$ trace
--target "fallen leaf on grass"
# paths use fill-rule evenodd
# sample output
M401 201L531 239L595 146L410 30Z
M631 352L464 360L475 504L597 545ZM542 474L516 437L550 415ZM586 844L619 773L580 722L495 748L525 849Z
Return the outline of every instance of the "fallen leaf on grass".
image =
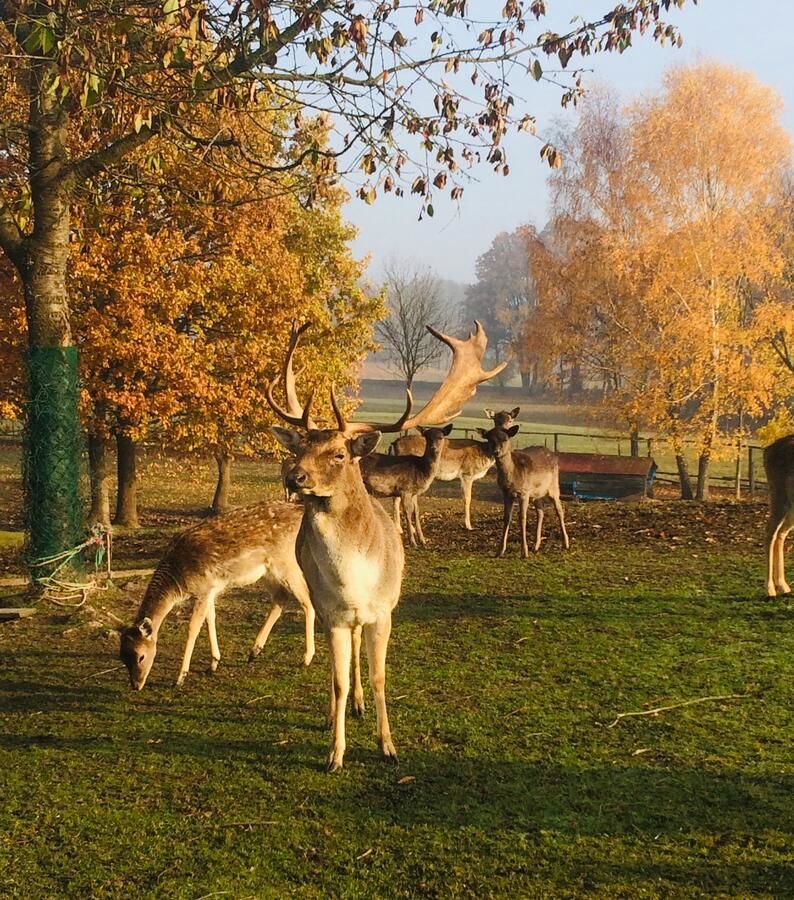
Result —
M399 779L397 783L399 785L403 785L412 783L416 781L416 777L411 775L407 775Z

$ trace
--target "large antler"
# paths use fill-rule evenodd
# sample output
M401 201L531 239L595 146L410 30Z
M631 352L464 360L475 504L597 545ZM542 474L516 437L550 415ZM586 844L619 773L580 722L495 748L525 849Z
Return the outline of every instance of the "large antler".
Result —
M293 321L292 325L288 350L282 370L282 382L287 404L286 411L278 405L273 396L273 391L278 379L268 383L265 390L266 398L273 411L281 418L288 423L308 430L318 428L310 413L315 391L311 392L305 406L301 405L297 397L295 377L292 365L292 360L302 334L312 325L311 321L299 326Z
M429 326L425 326L432 335L450 347L453 353L452 365L444 381L425 406L415 416L410 417L413 402L411 392L407 391L406 407L401 417L394 423L346 422L339 409L332 390L332 403L340 431L353 434L377 431L388 433L404 430L419 426L440 425L459 415L465 402L474 395L479 384L493 377L503 370L508 363L503 362L487 373L483 370L481 364L487 345L487 335L480 322L475 319L475 331L466 340L450 337Z

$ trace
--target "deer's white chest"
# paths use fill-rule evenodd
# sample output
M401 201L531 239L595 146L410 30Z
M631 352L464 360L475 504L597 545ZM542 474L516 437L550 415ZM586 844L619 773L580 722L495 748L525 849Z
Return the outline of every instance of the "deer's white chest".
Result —
M383 605L383 561L376 556L351 546L337 535L333 526L326 525L310 536L300 551L301 560L312 595L312 601L325 620L333 626L345 624L366 624L376 620Z

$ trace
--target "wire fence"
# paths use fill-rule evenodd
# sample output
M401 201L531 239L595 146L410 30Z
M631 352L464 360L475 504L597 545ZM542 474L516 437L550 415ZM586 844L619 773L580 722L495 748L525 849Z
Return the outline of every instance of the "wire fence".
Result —
M651 456L657 464L656 480L678 484L679 480L675 456L667 443L659 438L616 433L612 434L525 428L519 425L519 431L514 440L514 445L520 448L535 445L543 445L555 452L570 452L625 456ZM763 447L756 444L743 444L731 458L716 457L710 464L709 481L716 486L736 488L738 480L739 492L751 494L767 490L762 461ZM684 441L686 459L693 477L697 471L697 441ZM476 428L455 426L452 435L473 439L481 439Z
M653 457L658 466L656 478L663 482L678 483L679 478L674 455L665 441L658 438L641 436L633 440L629 434L590 433L584 430L568 431L545 429L530 429L520 426L515 445L522 447L541 444L554 451L567 452L581 452L623 456L642 456ZM741 453L731 458L716 458L710 466L710 481L716 485L736 487L737 465L740 490L751 494L767 490L762 461L763 448L756 444L743 444ZM0 441L19 443L23 440L24 430L22 422L0 419ZM691 451L685 454L692 473L697 471L697 450L695 441L684 441ZM475 428L455 426L452 433L459 437L481 439Z

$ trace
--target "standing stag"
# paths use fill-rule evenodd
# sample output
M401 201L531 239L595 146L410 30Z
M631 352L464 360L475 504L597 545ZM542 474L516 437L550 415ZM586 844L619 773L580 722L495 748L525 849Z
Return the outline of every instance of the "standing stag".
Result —
M151 579L133 624L121 632L120 657L128 669L131 686L138 691L143 688L155 658L160 627L173 606L191 596L195 598L180 672L176 684L181 687L187 675L195 643L202 625L206 620L211 652L211 670L215 671L220 660L216 629L215 603L218 596L228 587L250 585L263 578L273 599L273 605L255 640L249 656L251 661L259 654L287 602L297 601L305 615L305 666L310 663L314 655L314 612L305 580L296 560L295 546L303 510L298 506L281 502L265 502L204 521L179 535L172 541Z
M311 396L303 408L297 399L291 360L306 324L293 330L283 370L287 407L283 410L273 398L274 382L268 386L267 399L277 416L307 433L274 427L274 435L296 457L287 484L304 498L304 515L297 541L297 558L309 586L310 598L327 635L330 652L332 681L329 715L332 725L332 741L328 758L328 771L342 768L345 749L345 713L350 684L350 668L357 636L363 631L376 706L378 742L384 757L396 761L396 752L392 742L385 699L385 664L394 608L399 601L404 560L402 542L394 524L378 501L368 495L361 474L360 461L374 450L382 432L397 432L404 428L438 424L453 418L480 383L496 374L502 367L485 373L480 365L488 340L480 324L467 340L454 339L429 328L429 332L452 348L453 358L448 377L421 411L411 418L412 398L409 390L405 412L394 424L347 423L330 390L337 428L320 429L311 417Z
M404 455L396 457L388 454L372 453L362 459L360 464L364 483L369 493L379 498L394 497L394 521L398 532L402 532L400 520L400 506L404 507L410 543L413 547L417 546L417 535L422 546L426 545L419 514L418 497L429 489L439 470L444 440L453 427L450 423L444 428L418 428L425 445L421 455Z
M472 530L470 513L473 482L484 477L494 464L494 459L487 444L476 440L464 438L446 440L443 444L439 468L435 477L441 481L449 481L460 480L464 503L464 522L466 530ZM394 440L389 449L390 453L399 457L407 455L422 455L425 445L424 438L420 435L408 435ZM521 410L517 407L510 411L494 411L486 407L485 413L494 423L495 427L507 428L511 426Z
M768 597L775 597L777 593L788 594L792 591L785 578L784 567L784 550L786 537L794 524L794 435L789 435L779 439L767 447L764 452L764 466L768 484L770 512L766 530L767 583L766 588Z
M534 550L538 551L540 547L544 514L542 507L538 501L547 496L552 499L560 523L565 548L569 549L569 540L565 525L559 485L559 463L556 454L543 447L534 447L521 450L512 450L511 439L518 431L518 425L505 430L497 427L490 430L477 429L487 441L495 460L497 471L497 480L503 494L503 523L504 527L499 558L503 557L506 551L510 524L516 500L520 508L522 533L522 553L525 558L529 555L527 537L527 514L530 501L534 501L537 513L537 526Z

